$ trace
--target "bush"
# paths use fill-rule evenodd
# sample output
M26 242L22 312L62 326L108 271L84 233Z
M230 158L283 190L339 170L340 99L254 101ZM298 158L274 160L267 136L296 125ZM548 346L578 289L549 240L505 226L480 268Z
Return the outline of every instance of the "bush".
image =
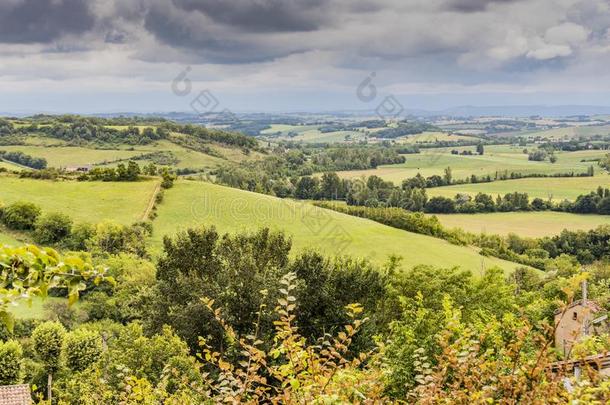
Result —
M74 372L83 371L98 360L102 352L102 342L101 337L98 332L79 329L66 335L63 348L67 367Z
M72 220L67 215L59 213L51 213L38 218L35 225L34 239L41 244L52 244L57 243L68 237L70 235L72 227Z
M19 201L21 202L16 202L6 207L3 211L2 220L7 227L17 230L26 230L33 229L37 220L41 213L41 208L32 203Z
M17 341L11 340L6 342L0 342L0 385L9 385L18 384L21 382L22 374L22 370L23 354L21 345Z
M32 339L34 343L35 350L45 369L49 373L53 373L59 369L60 363L60 358L61 350L65 333L65 328L58 322L45 322L36 327L32 334Z
M65 241L68 248L77 251L82 251L87 249L87 241L92 238L96 234L96 230L95 226L89 223L82 223L74 226L71 232L70 238Z
M429 213L455 213L455 202L448 198L438 196L430 199L427 203L425 207L425 211Z

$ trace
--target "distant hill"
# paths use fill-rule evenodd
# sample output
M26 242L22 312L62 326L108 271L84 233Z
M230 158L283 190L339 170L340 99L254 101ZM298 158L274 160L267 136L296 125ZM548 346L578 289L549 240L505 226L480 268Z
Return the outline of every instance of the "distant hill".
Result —
M567 105L552 106L538 105L515 105L511 106L459 106L434 112L432 111L420 111L419 114L434 115L465 116L495 116L526 117L536 115L548 117L562 117L582 115L597 115L610 114L610 106Z

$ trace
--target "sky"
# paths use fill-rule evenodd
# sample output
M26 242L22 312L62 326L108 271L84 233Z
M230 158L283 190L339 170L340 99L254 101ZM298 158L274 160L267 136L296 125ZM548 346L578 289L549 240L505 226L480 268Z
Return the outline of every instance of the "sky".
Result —
M296 111L373 110L390 97L406 109L436 110L463 105L610 105L610 2L606 0L0 0L0 113L89 113L194 111L208 109L239 111Z

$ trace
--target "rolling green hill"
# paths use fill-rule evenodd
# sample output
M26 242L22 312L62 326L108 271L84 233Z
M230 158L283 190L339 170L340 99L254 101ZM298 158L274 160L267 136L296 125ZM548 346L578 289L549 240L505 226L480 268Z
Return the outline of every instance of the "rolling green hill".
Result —
M436 214L438 218L443 225L450 228L460 228L470 232L506 235L512 233L522 236L537 237L559 235L563 229L574 230L586 230L593 229L601 225L610 225L610 215L577 214L547 211L545 212L512 212L469 214Z
M94 182L56 181L25 179L7 176L0 176L0 201L6 204L21 200L32 202L39 205L46 212L61 212L67 214L76 222L88 222L95 223L110 220L125 224L129 224L141 220L157 185L157 181L123 182Z
M474 195L480 192L495 195L499 194L502 195L516 191L528 193L530 198L538 197L547 200L550 196L555 201L560 201L564 199L575 200L578 195L585 194L596 190L598 186L606 187L610 187L610 175L603 173L593 177L549 178L532 178L498 181L488 183L468 184L440 187L427 189L428 196L443 196L452 198L459 193Z
M405 155L407 161L402 164L380 166L376 169L348 171L338 173L343 178L354 178L375 175L398 184L403 180L419 173L425 177L433 175L443 175L444 168L451 167L454 179L464 179L474 174L478 176L487 175L493 176L496 172L545 173L586 172L589 165L597 166L596 162L592 162L589 160L602 157L608 152L591 150L574 152L557 152L558 161L554 165L547 162L528 161L528 154L523 153L523 147L505 145L485 146L485 154L481 156L476 155L472 156L454 155L450 153L452 149L462 150L467 149L474 151L475 147L426 149L419 154L413 154Z
M275 230L283 230L293 238L293 252L310 248L329 254L349 254L355 257L365 257L382 264L392 253L404 257L404 266L408 267L419 264L426 264L442 267L460 266L477 272L483 267L499 266L507 271L516 268L516 264L492 258L481 257L474 248L456 246L439 239L407 232L379 224L375 222L315 207L307 203L297 202L201 182L178 181L172 189L167 190L163 203L158 208L158 216L154 223L154 232L152 240L153 251L159 252L163 235L170 235L189 227L208 225L214 225L222 232L234 232L244 230L252 230L265 226Z
M0 230L0 244L3 244L15 246L20 244L18 240L17 240L12 236L11 235Z

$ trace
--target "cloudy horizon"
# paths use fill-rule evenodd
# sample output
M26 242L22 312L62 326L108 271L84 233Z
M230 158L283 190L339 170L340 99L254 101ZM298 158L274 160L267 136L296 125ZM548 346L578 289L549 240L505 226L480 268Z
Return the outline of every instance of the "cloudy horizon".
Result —
M252 0L5 0L0 3L0 111L13 113L42 111L83 113L128 111L139 112L189 111L189 99L172 90L172 83L187 78L194 94L202 90L211 91L223 107L236 111L293 111L366 110L373 107L357 95L358 87L370 76L380 96L393 95L408 109L439 110L460 105L610 105L610 4L602 0Z

